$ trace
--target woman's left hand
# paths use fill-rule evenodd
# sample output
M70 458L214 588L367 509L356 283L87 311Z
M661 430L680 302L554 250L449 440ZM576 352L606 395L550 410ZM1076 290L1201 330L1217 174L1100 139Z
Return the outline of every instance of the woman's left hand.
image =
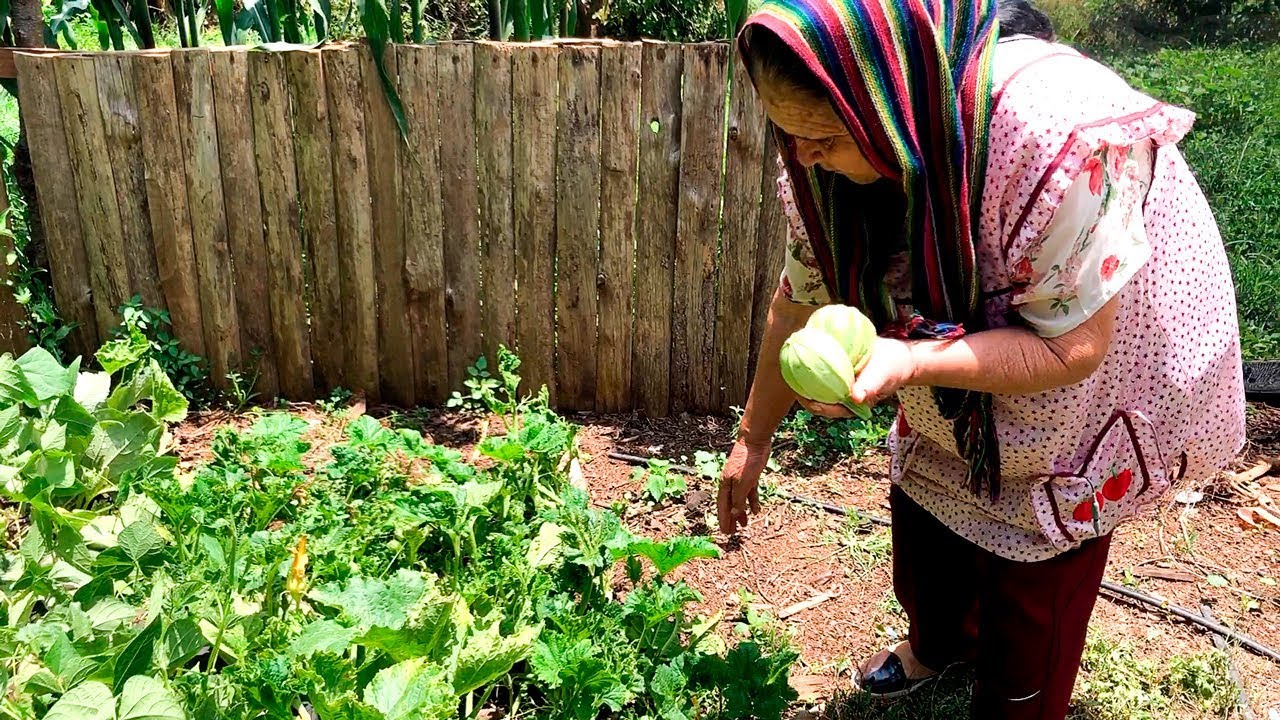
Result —
M901 388L911 383L916 374L915 359L907 342L889 338L877 338L867 363L857 377L850 393L854 404L872 406L896 393ZM839 405L832 405L801 399L801 405L814 414L830 418L844 418L853 416L848 409Z

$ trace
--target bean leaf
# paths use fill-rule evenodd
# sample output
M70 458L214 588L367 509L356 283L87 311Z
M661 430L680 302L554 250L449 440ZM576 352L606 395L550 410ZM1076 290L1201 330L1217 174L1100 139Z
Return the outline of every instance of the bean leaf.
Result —
M187 720L187 716L178 699L160 680L144 675L139 675L130 678L125 684L119 700L119 709L118 720Z
M111 690L103 683L93 681L83 683L71 689L58 700L45 716L45 720L113 720L115 716L115 705Z
M130 678L147 673L151 670L156 640L160 637L161 625L160 621L153 621L129 642L124 649L116 659L115 664L114 685L118 692Z

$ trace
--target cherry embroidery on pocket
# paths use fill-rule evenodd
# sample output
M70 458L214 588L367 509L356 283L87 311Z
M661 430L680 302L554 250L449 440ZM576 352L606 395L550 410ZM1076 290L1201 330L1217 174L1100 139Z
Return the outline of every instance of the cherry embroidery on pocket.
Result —
M1125 497L1132 484L1133 474L1131 469L1126 469L1118 473L1113 472L1109 478L1104 482L1101 490L1097 491L1090 497L1080 502L1074 509L1072 515L1073 519L1079 522L1092 522L1097 530L1099 522L1101 510L1108 501L1115 502Z
M1133 474L1131 469L1126 469L1121 472L1113 475L1104 482L1101 492L1105 499L1111 501L1117 501L1126 496L1132 484Z

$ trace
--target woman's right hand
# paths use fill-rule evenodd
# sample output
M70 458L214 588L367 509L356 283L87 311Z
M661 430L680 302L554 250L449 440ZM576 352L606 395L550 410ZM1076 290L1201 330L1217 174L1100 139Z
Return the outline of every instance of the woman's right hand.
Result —
M830 419L841 419L853 417L853 413L847 408L841 405L835 404L827 404L818 402L804 398L797 398L797 402L807 411L812 414Z
M738 438L728 455L721 475L718 499L718 515L721 532L732 535L740 527L746 527L748 523L748 508L751 514L758 514L760 510L758 486L760 477L766 467L771 450L771 442L753 442Z

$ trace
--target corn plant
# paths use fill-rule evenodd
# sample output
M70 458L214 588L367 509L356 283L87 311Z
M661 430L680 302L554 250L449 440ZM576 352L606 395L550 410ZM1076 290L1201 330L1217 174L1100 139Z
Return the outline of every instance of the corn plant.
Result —
M61 0L57 6L57 12L49 19L46 40L53 45L59 37L70 49L78 49L74 36L70 30L70 21L73 17L87 13L94 27L102 50L126 50L124 39L127 33L137 48L155 48L155 41L146 0Z
M507 41L511 40L523 42L557 36L574 34L578 20L578 7L574 0L489 0L490 36L493 40Z

